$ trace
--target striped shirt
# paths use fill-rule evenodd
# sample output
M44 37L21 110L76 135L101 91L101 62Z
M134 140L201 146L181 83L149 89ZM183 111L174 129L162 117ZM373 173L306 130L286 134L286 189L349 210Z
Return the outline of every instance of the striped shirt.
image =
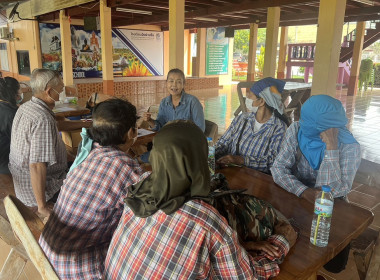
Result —
M45 194L47 202L59 190L66 175L67 163L67 153L63 142L58 131L54 115L51 109L41 100L33 96L32 99L21 106L17 111L13 121L11 138L11 142L9 160L9 167L13 178L16 196L27 206L37 206L37 204L32 187L30 175L30 169L29 165L33 163L47 163L46 182Z
M100 279L104 270L104 261L113 233L116 228L123 211L123 199L126 194L127 187L138 182L147 176L140 167L137 161L128 157L124 152L112 147L102 147L95 143L94 148L86 159L68 174L61 191L58 200L39 240L40 245L61 279Z
M334 197L341 197L346 196L351 189L356 172L359 167L361 159L360 150L360 146L358 143L348 144L341 144L338 150L325 150L325 154L320 166L319 170L314 170L309 164L306 158L300 152L300 157L297 162L298 138L299 123L295 122L287 130L285 138L275 162L271 170L274 181L286 190L299 196L308 188L321 187L326 184L332 188L332 193Z
M256 122L255 113L242 113L235 118L225 133L218 141L216 144L216 159L226 155L236 155L244 157L245 166L264 172L268 173L279 151L281 143L284 137L286 129L286 125L284 122L273 115L267 122L263 124L259 131L254 132L255 122ZM239 141L239 153L237 153L237 145ZM243 128L245 121L246 124L243 130Z
M279 264L287 253L289 249L289 244L283 236L273 235L267 240L277 246L282 254L281 259L270 258L265 253L255 257L250 256L239 244L236 232L229 227L225 219L210 205L202 201L193 200L187 202L173 214L167 215L161 210L146 218L138 218L129 207L125 207L123 215L111 241L105 264L105 279L121 280L126 279L266 279L276 276L279 272Z

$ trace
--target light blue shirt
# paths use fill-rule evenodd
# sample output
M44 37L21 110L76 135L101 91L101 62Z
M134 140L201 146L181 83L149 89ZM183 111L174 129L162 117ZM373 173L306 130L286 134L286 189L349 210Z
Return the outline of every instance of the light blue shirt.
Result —
M155 124L154 130L159 131L167 122L175 120L190 120L194 122L204 133L205 129L205 121L204 117L203 108L200 102L195 96L188 94L183 91L179 104L176 108L174 108L171 95L168 96L162 99L160 105L158 115Z

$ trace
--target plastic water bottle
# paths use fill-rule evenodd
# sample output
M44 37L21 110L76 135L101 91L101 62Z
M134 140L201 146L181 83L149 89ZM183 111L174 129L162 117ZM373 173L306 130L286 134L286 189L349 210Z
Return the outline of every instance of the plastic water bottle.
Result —
M321 247L326 247L328 243L331 221L334 201L331 192L331 188L328 186L322 186L322 190L317 196L315 202L314 211L314 215L311 228L310 242L314 245Z
M212 175L214 175L215 171L215 149L213 141L211 137L207 137L208 147L208 164L211 176Z

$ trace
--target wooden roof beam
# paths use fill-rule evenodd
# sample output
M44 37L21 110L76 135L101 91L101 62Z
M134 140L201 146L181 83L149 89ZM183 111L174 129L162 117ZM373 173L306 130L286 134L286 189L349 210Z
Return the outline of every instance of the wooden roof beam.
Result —
M215 6L208 8L204 8L185 13L185 19L189 18L213 16L217 16L218 14L230 12L255 12L256 9L263 8L271 7L282 6L290 4L303 3L303 0L259 0L252 2L245 2L238 4L232 4L220 6ZM169 15L165 16L149 17L145 17L139 21L134 22L133 24L149 24L154 21L160 21L167 20Z

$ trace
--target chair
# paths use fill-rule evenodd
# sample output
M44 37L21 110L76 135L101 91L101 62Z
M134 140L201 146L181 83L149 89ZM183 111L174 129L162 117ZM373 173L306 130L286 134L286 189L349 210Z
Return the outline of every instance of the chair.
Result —
M216 142L216 139L218 135L218 125L215 123L211 121L207 120L205 120L205 131L204 133L206 137L211 137L213 140L213 142Z
M29 257L39 272L43 279L50 280L59 279L52 266L39 245L37 241L42 232L44 225L40 218L35 214L13 195L8 195L4 200L5 209L16 237L19 238L25 249Z
M305 89L301 90L297 90L293 91L285 90L282 93L282 101L285 105L285 101L290 95L292 99L288 106L285 106L285 112L288 115L289 119L292 112L294 112L294 121L299 120L300 113L300 109L302 105L310 96L311 89ZM246 112L247 110L245 104L245 97L243 96L242 89L243 88L249 89L255 82L239 82L237 86L237 90L240 103L240 105L233 114L236 116L241 112ZM287 82L304 83L304 79L283 79L283 81Z

